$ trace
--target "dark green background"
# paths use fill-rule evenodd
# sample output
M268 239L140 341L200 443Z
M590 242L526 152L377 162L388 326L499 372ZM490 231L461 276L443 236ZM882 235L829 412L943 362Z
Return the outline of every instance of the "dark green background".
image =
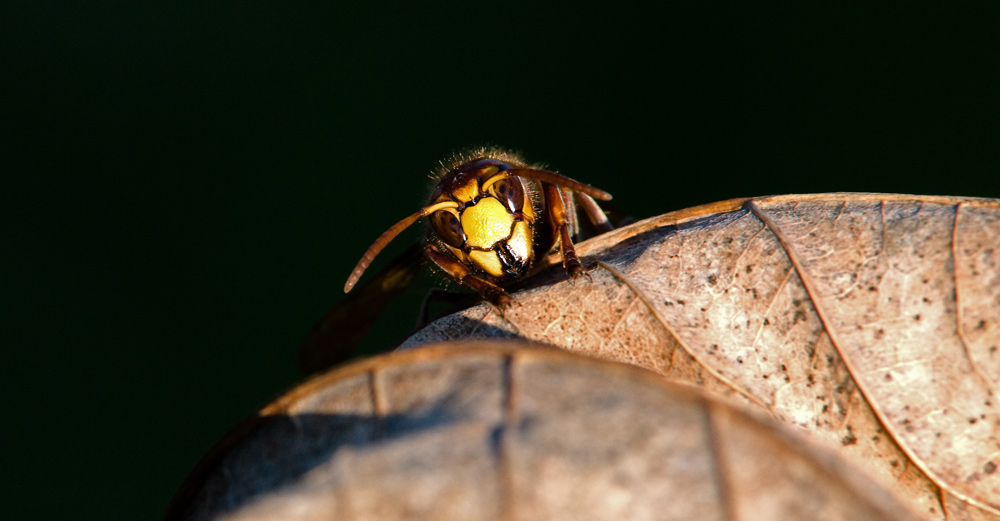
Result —
M424 203L429 168L456 148L488 141L520 149L527 157L614 193L616 205L640 217L738 196L829 191L872 191L1000 197L996 25L991 13L922 8L845 10L675 6L652 11L570 8L517 10L498 3L481 8L344 10L326 2L304 7L158 6L142 1L115 7L69 7L42 1L9 9L4 23L3 173L3 382L7 405L3 458L9 518L155 519L198 458L238 420L299 379L294 366L297 345L317 318L342 297L341 286L360 253L389 225ZM410 295L388 310L372 346L389 345L411 328L421 295Z

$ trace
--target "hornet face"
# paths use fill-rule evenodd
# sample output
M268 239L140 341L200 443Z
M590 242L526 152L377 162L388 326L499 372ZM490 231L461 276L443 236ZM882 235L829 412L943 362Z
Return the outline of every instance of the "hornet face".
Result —
M527 276L537 255L545 255L558 244L565 268L572 278L584 273L571 239L576 214L574 196L596 227L601 230L611 229L606 217L593 199L611 200L610 194L556 173L529 166L514 154L498 149L481 149L455 157L439 174L438 184L428 205L395 224L382 234L361 258L345 285L345 293L350 291L378 253L400 233L421 218L428 217L430 228L423 251L425 256L454 280L473 289L501 310L511 302L502 286Z
M430 215L430 226L444 248L459 262L501 281L515 280L523 277L532 263L534 255L534 238L535 212L523 178L507 174L516 167L507 163L490 159L480 159L461 165L444 177L432 197L431 206L440 205L444 206Z

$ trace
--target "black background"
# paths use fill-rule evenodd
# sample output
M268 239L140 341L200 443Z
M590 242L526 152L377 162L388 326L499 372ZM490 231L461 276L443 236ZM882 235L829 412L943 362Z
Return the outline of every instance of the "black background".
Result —
M4 59L2 232L4 439L3 463L10 517L156 519L197 459L237 421L298 380L295 365L297 345L318 317L342 298L341 286L361 253L385 228L426 202L428 170L454 149L487 142L520 149L527 158L614 193L616 205L640 217L738 196L835 191L870 191L999 197L998 84L994 14L953 8L776 8L677 4L651 11L573 7L519 10L497 3L478 8L340 8L329 2L293 7L131 4L81 8L40 1L8 9L2 33ZM371 345L386 346L410 330L421 295L412 293L389 308Z

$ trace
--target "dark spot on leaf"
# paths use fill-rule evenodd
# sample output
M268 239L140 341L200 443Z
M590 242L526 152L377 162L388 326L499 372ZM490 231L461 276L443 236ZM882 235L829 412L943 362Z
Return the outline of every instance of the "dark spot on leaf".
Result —
M892 376L891 373L886 373L883 380L890 381L892 380Z
M876 287L874 285L870 285L867 289L872 292L875 291L876 291Z
M747 265L745 269L746 273L751 273L753 269L753 265Z
M989 461L984 465L983 470L983 472L988 475L993 473L997 470L997 466L994 462L990 461Z
M770 325L769 319L765 318L763 322L763 326L764 324L765 326Z
M712 274L710 275L709 275L707 279L709 284L714 286L717 282L718 280L716 275Z
M793 320L793 325L797 323L801 320L803 321L807 318L805 313L801 310L797 310L795 313Z
M857 443L857 438L851 433L847 433L849 434L841 438L841 443L845 446L852 445Z
M921 315L919 314L917 314L913 317L915 321L919 321L921 319Z
M976 328L977 329L985 329L986 325L986 322L983 320L981 320L977 323Z
M977 423L978 419L976 418L969 418L968 421L969 424L973 424Z
M780 367L782 371L786 371L787 369L786 370L786 365L782 363Z

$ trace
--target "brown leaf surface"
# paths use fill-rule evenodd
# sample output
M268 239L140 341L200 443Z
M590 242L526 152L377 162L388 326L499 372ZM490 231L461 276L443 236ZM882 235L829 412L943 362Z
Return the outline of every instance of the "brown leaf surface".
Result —
M287 519L310 520L357 519L511 520L564 519L690 520L735 519L901 520L914 518L893 496L852 467L775 422L741 410L636 367L600 361L557 350L526 347L516 344L483 342L422 348L371 359L325 373L284 395L238 429L205 460L176 498L166 519Z
M838 447L881 479L895 480L897 490L919 510L939 519L1000 519L1000 414L995 398L1000 374L1000 200L875 194L821 194L734 200L668 214L604 235L578 246L593 280L563 281L558 269L550 270L542 286L515 294L517 304L502 317L485 304L439 320L407 341L404 347L448 339L479 337L515 337L650 368L674 380L689 382L766 411Z

